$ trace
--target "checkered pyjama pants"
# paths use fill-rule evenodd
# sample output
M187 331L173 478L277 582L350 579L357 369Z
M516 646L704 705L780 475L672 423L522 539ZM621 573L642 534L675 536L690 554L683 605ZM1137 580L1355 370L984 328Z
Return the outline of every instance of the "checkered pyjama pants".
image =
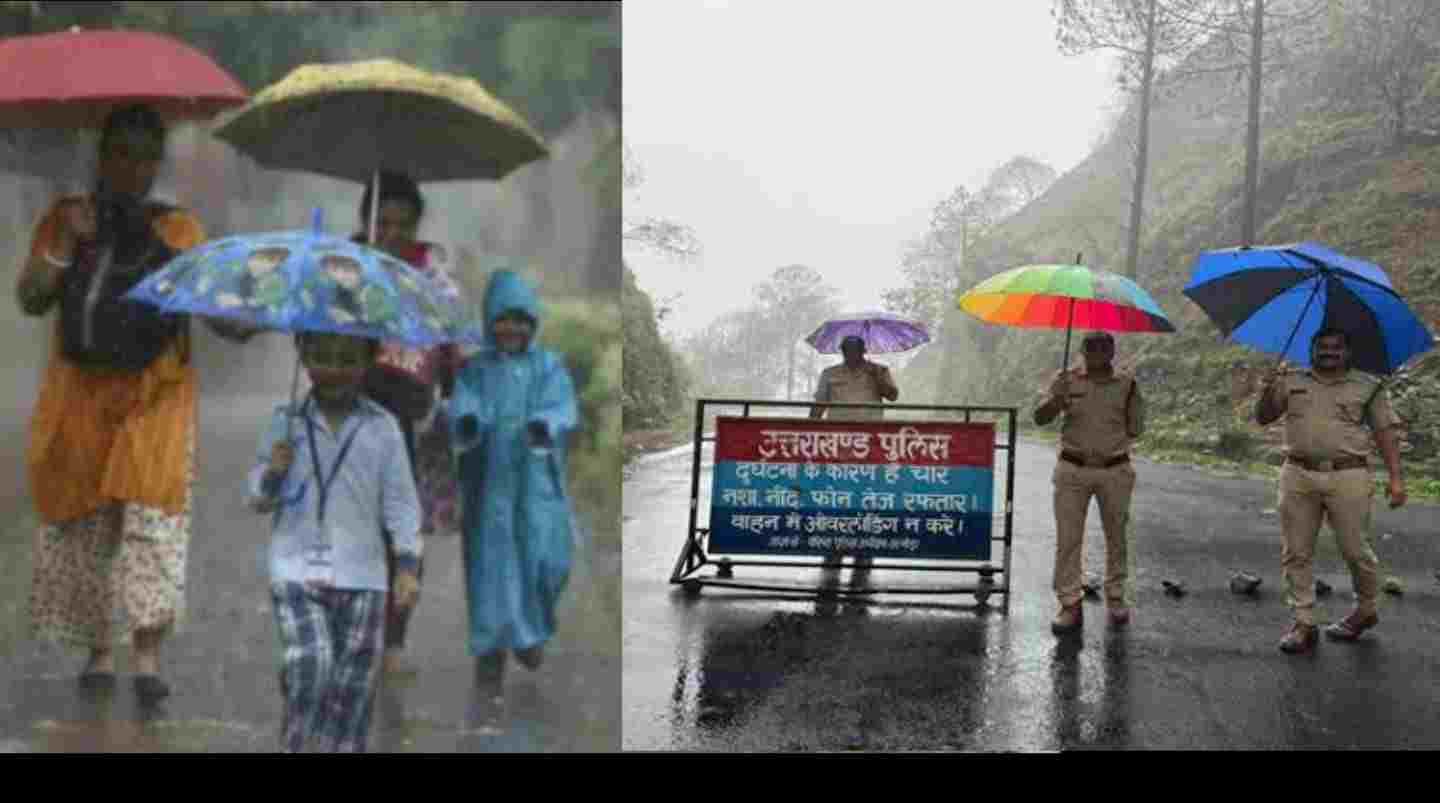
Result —
M314 589L298 583L273 583L272 597L283 653L280 684L285 706L281 729L281 751L293 753L315 750L333 752L365 752L383 641L386 596L385 592Z

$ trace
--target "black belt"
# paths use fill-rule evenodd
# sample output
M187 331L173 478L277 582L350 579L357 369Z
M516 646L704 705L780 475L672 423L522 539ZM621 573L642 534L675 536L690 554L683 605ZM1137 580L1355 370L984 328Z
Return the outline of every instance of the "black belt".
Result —
M1338 471L1368 467L1368 459L1363 457L1343 457L1330 460L1315 461L1295 456L1287 456L1286 460L1310 471L1325 472Z
M1063 451L1059 454L1061 459L1081 467L1098 468L1109 468L1129 462L1130 458L1129 453L1113 457L1088 459L1083 455L1075 452Z

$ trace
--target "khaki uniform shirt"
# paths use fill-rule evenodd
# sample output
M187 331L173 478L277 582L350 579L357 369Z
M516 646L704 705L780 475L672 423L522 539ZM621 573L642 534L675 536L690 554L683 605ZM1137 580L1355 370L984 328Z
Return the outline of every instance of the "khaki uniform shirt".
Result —
M1281 375L1276 386L1284 420L1284 450L1286 455L1316 461L1322 461L1345 457L1370 457L1374 449L1374 433L1398 425L1400 420L1391 407L1387 391L1382 388L1376 393L1379 380L1362 372L1350 371L1340 380L1324 381L1308 370L1291 370ZM1374 394L1367 411L1364 407Z
M1132 375L1117 373L1107 380L1098 380L1074 372L1070 376L1069 409L1062 413L1061 450L1076 452L1091 458L1113 457L1128 453L1134 439L1143 433L1144 421L1143 399Z
M883 401L880 395L880 385L867 368L852 370L842 363L824 369L818 380L814 398L819 402L852 403L879 403ZM863 421L884 419L884 409L833 408L826 411L826 417L831 420ZM882 365L878 370L888 375L888 368Z

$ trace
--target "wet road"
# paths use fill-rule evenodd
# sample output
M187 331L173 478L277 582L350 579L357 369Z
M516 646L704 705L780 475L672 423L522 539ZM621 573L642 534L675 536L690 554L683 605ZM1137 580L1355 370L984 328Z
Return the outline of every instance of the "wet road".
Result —
M23 639L25 600L29 588L31 514L22 489L23 435L33 395L10 399L0 460L5 472L0 557L0 752L109 751L275 751L280 709L276 670L277 647L263 561L268 535L266 520L243 512L240 493L262 422L283 391L202 404L198 487L188 577L188 621L182 633L168 641L161 660L175 693L157 710L142 710L130 687L127 648L117 652L122 675L115 695L104 701L87 701L76 694L75 679L84 657ZM609 751L619 747L619 552L614 526L596 533L587 524L576 555L576 567L559 615L560 631L541 670L532 674L516 667L507 680L507 707L498 716L472 697L458 540L453 536L428 538L423 592L409 635L409 659L419 672L386 685L377 704L371 750L410 752Z
M1059 641L1048 631L1055 604L1049 588L1054 549L1050 478L1054 446L1021 442L1017 461L1014 584L1011 612L976 613L971 597L790 598L708 587L691 599L667 582L685 536L690 478L690 450L651 457L624 484L624 745L626 750L787 751L1174 749L1440 748L1440 588L1440 508L1418 505L1376 512L1376 545L1383 571L1403 578L1408 592L1382 598L1381 625L1356 645L1323 641L1314 656L1288 657L1275 648L1290 619L1280 596L1279 543L1273 483L1138 461L1134 506L1137 597L1136 618L1128 630L1108 630L1102 602L1087 602L1084 637ZM1328 532L1322 532L1316 574L1336 588L1317 608L1321 622L1341 618L1352 607L1349 579ZM761 576L822 583L868 582L844 570L736 568L736 579ZM1092 575L1103 568L1103 538L1093 505L1087 524L1085 565ZM1249 569L1264 578L1256 598L1234 596L1226 586L1232 567ZM1179 600L1163 594L1162 580L1181 580L1190 592ZM707 444L700 522L707 520L709 448ZM869 581L879 584L899 574L875 569Z

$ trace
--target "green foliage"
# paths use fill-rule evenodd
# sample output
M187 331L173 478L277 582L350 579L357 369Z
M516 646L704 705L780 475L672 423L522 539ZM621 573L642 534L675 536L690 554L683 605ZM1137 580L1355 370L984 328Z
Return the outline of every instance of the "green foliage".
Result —
M379 8L355 3L128 2L124 3L0 3L0 35L61 31L73 26L155 31L173 35L205 52L253 92L279 80L301 64L389 57L429 70L457 73L476 79L546 134L562 130L586 109L609 108L619 115L614 80L619 70L606 70L606 59L613 61L620 45L618 15L520 17L498 14L477 3L391 3ZM32 6L39 6L41 14L32 16Z
M667 427L684 404L686 389L684 376L676 356L660 336L653 303L648 295L637 286L633 272L626 266L622 286L621 309L623 320L623 427L626 431Z
M619 50L619 29L611 23L544 18L517 20L507 27L499 42L500 58L510 77L506 87L513 96L519 98L527 116L543 129L557 127L573 116L581 98L602 96L606 91L609 77L595 67L602 52Z
M599 301L570 299L546 305L546 316L539 343L564 355L577 392L581 425L572 458L572 470L579 486L596 490L602 504L610 505L619 502L606 496L619 488L616 481L621 469L620 399L621 395L621 330L620 311L616 304Z
M612 138L600 147L597 153L584 170L584 183L592 189L605 205L613 207L621 203L623 184L622 138L618 129Z

